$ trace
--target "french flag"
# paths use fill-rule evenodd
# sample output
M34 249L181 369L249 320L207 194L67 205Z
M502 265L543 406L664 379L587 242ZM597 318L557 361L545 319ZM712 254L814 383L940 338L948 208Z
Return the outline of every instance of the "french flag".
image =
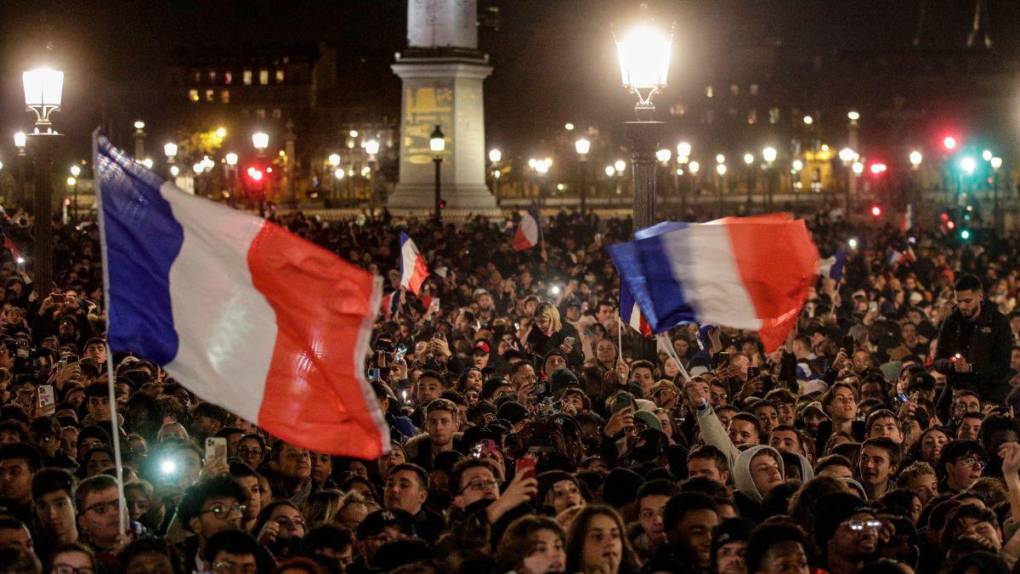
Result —
M652 336L652 330L650 325L641 312L640 307L627 288L625 283L621 281L620 294L620 310L621 320L636 331L647 337Z
M268 221L186 193L145 168L101 137L94 144L107 303L109 344L113 350L136 353L161 365L171 376L206 401L220 405L290 443L323 453L373 459L389 450L389 430L364 371L364 362L381 295L381 279Z
M401 287L409 290L417 296L419 294L421 286L429 274L425 259L419 252L416 246L406 233L402 231L400 234L400 240L401 254L400 265L401 279L400 283Z
M819 266L819 275L830 278L836 281L840 281L843 275L846 259L846 251L840 250L833 255L820 261Z
M540 215L536 204L532 204L527 211L521 213L521 219L514 236L512 246L515 251L521 251L529 249L536 246L541 241L541 236Z
M680 226L656 235L643 236L631 242L610 246L609 251L620 274L654 332L661 332L681 323L706 323L757 331L765 347L772 350L782 344L793 325L818 275L819 255L804 222L782 214L755 217L723 219L703 224Z

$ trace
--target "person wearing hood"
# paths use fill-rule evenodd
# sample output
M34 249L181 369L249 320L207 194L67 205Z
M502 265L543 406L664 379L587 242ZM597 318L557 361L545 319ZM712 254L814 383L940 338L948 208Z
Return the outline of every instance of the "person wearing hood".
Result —
M737 457L733 466L733 473L736 490L734 497L741 515L757 521L763 519L762 512L762 502L765 496L775 487L785 481L785 470L781 454L770 446L758 445L741 452Z

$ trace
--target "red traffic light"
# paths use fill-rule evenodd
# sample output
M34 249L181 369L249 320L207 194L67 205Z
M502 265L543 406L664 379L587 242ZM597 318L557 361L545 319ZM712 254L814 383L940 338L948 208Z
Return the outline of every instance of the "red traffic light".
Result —
M870 172L874 175L879 175L887 171L888 168L886 164L878 162L871 164L870 168Z
M872 216L876 217L880 217L882 214L882 207L876 204L871 207L870 211Z

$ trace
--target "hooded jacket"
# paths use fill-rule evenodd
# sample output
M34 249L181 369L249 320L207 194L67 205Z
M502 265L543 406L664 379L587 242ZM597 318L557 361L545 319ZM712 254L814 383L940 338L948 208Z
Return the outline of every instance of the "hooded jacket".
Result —
M785 481L785 471L780 453L774 448L764 445L757 445L740 452L735 461L732 469L736 490L741 494L755 503L760 504L764 497L755 484L750 469L750 464L755 455L766 449L770 452L778 463L781 477Z

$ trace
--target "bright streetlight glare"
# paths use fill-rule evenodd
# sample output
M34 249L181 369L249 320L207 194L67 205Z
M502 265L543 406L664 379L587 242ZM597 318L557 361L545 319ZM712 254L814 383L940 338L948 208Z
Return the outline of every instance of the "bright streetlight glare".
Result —
M995 170L997 170L1001 168L1003 161L1001 157L991 157L990 163L991 167Z
M720 153L715 156L715 159L718 164L723 164L726 162L726 158L724 154Z
M237 154L233 152L228 152L225 156L225 160L228 166L232 167L237 165L239 159Z
M501 150L497 148L494 148L489 151L488 155L490 162L495 163L500 162L502 158L502 154Z
M923 159L923 154L917 150L912 150L909 155L909 160L912 166L917 167L922 163Z
M691 161L688 166L689 171L690 170L691 175L696 175L700 170L700 166L699 162L695 161Z
M681 142L677 144L677 153L678 157L689 157L692 151L692 147L690 143L685 141L681 141Z
M623 87L635 90L660 88L666 85L672 49L672 36L649 24L641 24L633 28L621 39L616 42Z
M770 146L766 146L762 151L762 156L765 161L770 164L774 162L777 158L778 152L775 147Z
M721 163L716 165L716 171L719 176L723 176L725 175L727 171L727 167L725 163Z
M582 137L575 141L575 150L578 155L584 156L588 154L590 150L591 146L591 141L586 138Z
M667 148L662 148L656 151L656 158L660 163L667 164L670 160L672 156L672 151Z
M755 158L754 154L750 153L745 153L743 156L743 160L746 165L750 165L754 163L755 159Z
M341 162L341 157L338 153L333 153L328 156L328 161L329 165L335 168L339 166Z
M847 115L848 119L852 121L856 121L860 119L860 114L856 111L852 110L850 111L849 111Z
M615 167L611 165L607 165L604 169L604 173L609 177L613 177L616 173Z
M626 163L624 160L620 159L614 162L613 166L616 172L623 173L626 169Z
M861 175L865 168L864 164L858 161L859 162L854 162L852 166L852 170L855 175Z
M253 147L257 150L262 151L269 147L269 135L265 132L259 131L252 134L252 139Z
M987 149L985 149L982 153L982 159L987 162L991 161L994 155L992 151Z
M795 172L799 172L803 170L804 166L804 165L803 161L799 159L795 159L792 163L792 168Z
M76 164L75 164L71 166L69 171L72 176L76 177L80 176L81 170L80 166Z

